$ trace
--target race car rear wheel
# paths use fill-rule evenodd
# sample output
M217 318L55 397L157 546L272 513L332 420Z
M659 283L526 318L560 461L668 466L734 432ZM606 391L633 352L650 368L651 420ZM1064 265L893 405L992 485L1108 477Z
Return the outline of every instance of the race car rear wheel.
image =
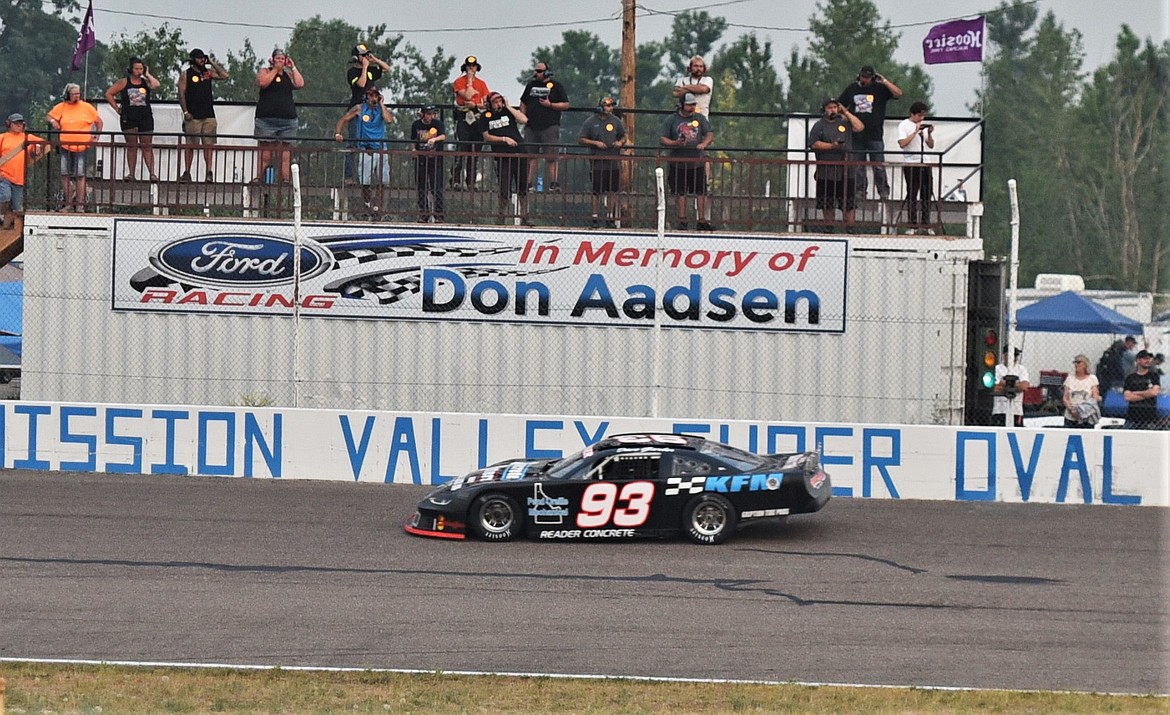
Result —
M522 532L519 508L514 500L503 494L488 494L479 497L474 501L471 509L470 528L477 537L490 541L510 541Z
M701 494L690 501L684 511L683 531L692 542L703 544L720 544L727 540L735 530L737 517L733 507L726 499L716 494Z

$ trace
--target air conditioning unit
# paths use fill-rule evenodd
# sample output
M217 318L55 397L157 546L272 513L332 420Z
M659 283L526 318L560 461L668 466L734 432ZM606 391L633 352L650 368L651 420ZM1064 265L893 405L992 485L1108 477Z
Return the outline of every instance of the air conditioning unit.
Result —
M1078 291L1082 291L1086 288L1082 277L1078 275L1068 274L1054 274L1042 273L1036 275L1034 288L1038 290L1055 292Z

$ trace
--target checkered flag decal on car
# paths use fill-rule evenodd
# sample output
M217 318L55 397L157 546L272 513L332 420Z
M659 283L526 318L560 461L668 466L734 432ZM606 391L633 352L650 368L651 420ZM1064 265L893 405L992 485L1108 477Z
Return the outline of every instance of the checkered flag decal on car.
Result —
M665 496L684 494L697 494L704 491L707 478L706 476L697 476L693 477L667 477L667 486L664 492Z

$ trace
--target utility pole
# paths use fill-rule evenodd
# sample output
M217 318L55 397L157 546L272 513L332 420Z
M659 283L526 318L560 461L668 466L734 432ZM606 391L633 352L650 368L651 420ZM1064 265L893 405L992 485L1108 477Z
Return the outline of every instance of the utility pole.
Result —
M622 0L623 7L622 22L622 40L619 95L620 107L633 109L636 101L635 83L636 77L636 37L635 24L636 0ZM628 196L632 186L633 176L633 162L628 160L621 163L620 182L622 196ZM632 111L621 114L626 133L627 146L633 146L635 135L635 117ZM619 211L623 228L632 224L632 218L629 214L631 205L624 201ZM627 148L622 153L629 155L634 151Z

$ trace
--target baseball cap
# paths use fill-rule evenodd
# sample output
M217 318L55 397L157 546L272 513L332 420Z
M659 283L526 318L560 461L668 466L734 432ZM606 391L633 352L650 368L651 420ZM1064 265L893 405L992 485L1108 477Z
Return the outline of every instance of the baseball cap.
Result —
M437 112L437 106L432 104L428 104L421 107L420 111L423 113Z
M360 43L355 45L351 52L352 55L359 56L367 54L370 52L368 48L365 44Z
M473 66L476 68L477 72L483 70L475 55L468 55L461 66L461 71L466 71L467 67Z
M203 50L196 48L189 51L189 60L195 60L205 58L207 57Z
M20 122L25 121L23 115L19 113L12 113L7 117L6 121L7 123Z
M870 65L862 66L859 72L859 76L864 77L874 77L876 74L874 67Z
M697 104L696 96L692 93L689 92L684 94L682 104L686 105L689 104Z
M1148 358L1152 358L1153 354L1147 350L1144 349L1139 351L1136 355L1136 359Z
M837 98L833 97L825 97L822 101L820 106L822 110L830 104L835 103L839 103Z

